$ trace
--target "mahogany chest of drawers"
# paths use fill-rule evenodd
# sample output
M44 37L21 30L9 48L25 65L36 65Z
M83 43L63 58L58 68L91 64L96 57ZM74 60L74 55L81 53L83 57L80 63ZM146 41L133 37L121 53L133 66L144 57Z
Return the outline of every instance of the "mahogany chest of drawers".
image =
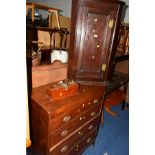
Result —
M77 155L82 153L90 144L94 143L96 138L100 121L100 117L101 113L103 96L104 91L104 87L96 86L87 86L81 85L79 88L79 93L73 96L67 97L57 100L52 100L47 94L47 90L51 84L46 85L42 86L32 89L32 101L30 109L31 109L31 124L32 132L31 136L32 142L32 149L33 155L59 155L63 154L68 155Z

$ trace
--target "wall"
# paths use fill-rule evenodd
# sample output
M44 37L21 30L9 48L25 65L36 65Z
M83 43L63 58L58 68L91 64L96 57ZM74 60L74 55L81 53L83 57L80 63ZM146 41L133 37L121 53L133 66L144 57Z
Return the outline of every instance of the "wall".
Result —
M61 14L64 16L70 17L71 15L71 4L72 0L43 0L45 1L41 0L26 0L29 2L33 2L45 5L49 5L47 6L57 8L63 11Z
M43 0L45 1L41 0L27 0L30 2L34 2L46 5L53 7L55 7L61 9L63 11L62 14L64 16L70 17L71 15L71 6L72 0ZM126 9L125 14L124 22L129 22L129 7ZM121 0L125 2L127 6L129 5L129 0Z
M124 22L129 23L129 0L121 0L125 2L127 7L125 13L125 15Z

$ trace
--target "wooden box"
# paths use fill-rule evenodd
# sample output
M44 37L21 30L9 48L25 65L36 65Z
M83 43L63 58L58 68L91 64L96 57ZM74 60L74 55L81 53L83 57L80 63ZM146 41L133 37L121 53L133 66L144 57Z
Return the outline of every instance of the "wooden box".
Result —
M48 88L47 91L48 96L52 98L53 99L58 99L69 96L76 95L78 92L79 84L73 81L69 80L62 80L64 81L60 81L56 83L55 83Z

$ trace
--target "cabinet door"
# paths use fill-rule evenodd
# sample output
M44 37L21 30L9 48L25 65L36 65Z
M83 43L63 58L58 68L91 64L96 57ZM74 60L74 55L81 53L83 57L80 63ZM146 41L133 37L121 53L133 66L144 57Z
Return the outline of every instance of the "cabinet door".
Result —
M75 2L76 0L73 1L72 11L75 12L75 8L77 9L76 13L72 13L72 22L76 23L72 23L71 38L71 44L74 44L70 46L71 54L70 52L68 71L68 77L75 80L80 81L104 81L107 71L109 65L109 61L111 54L112 47L117 21L119 7L118 3L106 2L99 0L94 1L92 0L79 0L77 4ZM74 6L74 2L78 6L76 7Z

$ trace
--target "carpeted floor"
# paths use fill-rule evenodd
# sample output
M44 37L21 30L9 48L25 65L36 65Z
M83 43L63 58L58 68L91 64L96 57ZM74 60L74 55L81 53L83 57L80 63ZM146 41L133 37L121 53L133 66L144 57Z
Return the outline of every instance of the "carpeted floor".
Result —
M121 105L116 106L112 107L112 110L119 113L119 115L118 117L114 117L110 115L105 112L104 115L104 127L100 126L97 138L94 146L91 145L83 154L84 155L129 155L129 111L122 111L121 109Z

